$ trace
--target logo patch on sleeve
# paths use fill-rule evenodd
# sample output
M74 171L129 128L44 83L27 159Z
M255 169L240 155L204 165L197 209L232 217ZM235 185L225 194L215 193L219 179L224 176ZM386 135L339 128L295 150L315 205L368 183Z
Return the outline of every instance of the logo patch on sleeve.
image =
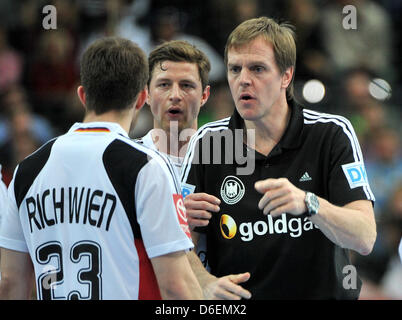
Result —
M193 193L195 189L195 186L190 184L184 183L182 183L181 193L182 193L183 198L184 198L188 195Z
M173 194L173 198L176 211L180 225L182 229L189 238L191 239L191 235L187 220L187 216L186 211L184 204L183 198L181 194Z
M367 186L368 184L367 176L364 164L361 162L353 162L355 163L351 163L343 165L342 164L342 168L347 179L350 187L352 189L358 187Z

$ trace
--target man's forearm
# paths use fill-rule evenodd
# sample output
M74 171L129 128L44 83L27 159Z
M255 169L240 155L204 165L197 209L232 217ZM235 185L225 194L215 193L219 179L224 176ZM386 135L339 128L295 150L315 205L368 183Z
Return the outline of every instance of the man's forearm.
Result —
M195 252L195 250L190 250L187 254L188 259L190 263L191 267L199 282L202 288L203 288L208 284L216 280L216 277L212 275L206 270L201 261Z
M163 299L173 299L177 300L188 299L194 300L199 299L203 299L203 294L202 289L194 273L193 272L186 254L184 251L179 251L152 258L151 261L158 283L161 295Z
M363 255L366 255L370 253L373 247L376 237L376 226L370 202L368 201L355 201L343 207L339 207L331 204L327 200L320 198L320 206L319 213L310 218L312 222L316 224L327 237L336 244L342 247L354 250Z
M22 282L18 283L14 281L10 281L6 276L5 278L3 274L0 283L0 300L27 300L31 299L32 295L33 285L33 278L32 281Z
M34 281L34 274L32 262L28 253L19 252L2 248L1 251L1 255L2 259L0 265L1 276L0 285L0 300L24 300L31 299Z

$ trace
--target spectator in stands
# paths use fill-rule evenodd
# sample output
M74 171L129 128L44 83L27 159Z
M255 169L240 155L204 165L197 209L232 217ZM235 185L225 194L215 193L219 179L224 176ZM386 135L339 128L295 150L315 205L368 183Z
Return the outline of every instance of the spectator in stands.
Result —
M0 102L3 113L0 119L0 162L3 166L2 170L4 181L8 184L11 179L12 173L16 165L29 154L33 152L45 142L51 139L57 134L49 122L41 116L32 112L31 107L27 99L25 91L21 86L14 86L4 93Z
M351 68L362 65L383 76L390 75L391 69L390 63L392 58L392 28L390 24L390 16L382 7L372 0L338 0L330 1L324 8L322 14L322 23L323 43L330 60L331 66L335 77ZM357 15L356 18L357 23L356 30L344 28L343 20L346 16L342 10L347 5L355 6Z
M223 59L207 41L199 37L183 32L182 22L180 17L183 13L178 9L174 7L163 7L156 11L151 18L149 30L144 32L139 38L126 22L117 28L117 34L138 43L145 52L148 53L155 47L163 42L173 40L184 40L194 45L207 54L207 55L211 62L210 82L215 82L224 79L225 71ZM139 29L134 24L135 30Z
M10 46L8 42L6 30L0 26L0 93L4 92L11 86L15 84L19 83L23 67L23 58L12 48Z
M73 50L73 40L68 32L61 30L53 30L50 32L42 32L36 53L36 59L33 63L29 75L29 84L33 94L34 100L34 109L48 118L54 125L62 130L71 125L70 122L66 124L66 117L69 104L73 96L75 96L75 89L79 79L79 75Z

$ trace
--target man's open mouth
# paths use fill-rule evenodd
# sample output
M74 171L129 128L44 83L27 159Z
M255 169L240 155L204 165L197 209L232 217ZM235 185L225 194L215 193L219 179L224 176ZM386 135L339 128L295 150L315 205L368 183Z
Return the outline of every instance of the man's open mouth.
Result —
M255 99L249 94L243 94L240 96L240 100L249 101L247 100Z
M182 113L182 111L178 108L172 108L168 110L168 113L174 115Z

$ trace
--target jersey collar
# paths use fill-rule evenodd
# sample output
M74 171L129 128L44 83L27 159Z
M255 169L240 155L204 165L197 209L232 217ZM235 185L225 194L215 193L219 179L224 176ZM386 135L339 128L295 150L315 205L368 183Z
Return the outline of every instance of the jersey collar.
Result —
M153 140L152 133L154 129L151 129L146 135L141 138L141 141L142 139L144 145L156 151L158 151Z
M77 122L72 126L68 132L68 133L79 132L93 132L104 133L113 132L121 135L125 137L129 137L126 131L117 123L111 122L97 122L79 123Z
M289 100L288 104L291 110L291 116L287 127L283 136L277 146L278 147L286 149L293 149L298 147L301 143L302 138L303 120L302 107L296 104L293 100ZM239 114L235 108L233 115L230 117L229 126L230 130L239 129L244 129L245 127L244 121Z

